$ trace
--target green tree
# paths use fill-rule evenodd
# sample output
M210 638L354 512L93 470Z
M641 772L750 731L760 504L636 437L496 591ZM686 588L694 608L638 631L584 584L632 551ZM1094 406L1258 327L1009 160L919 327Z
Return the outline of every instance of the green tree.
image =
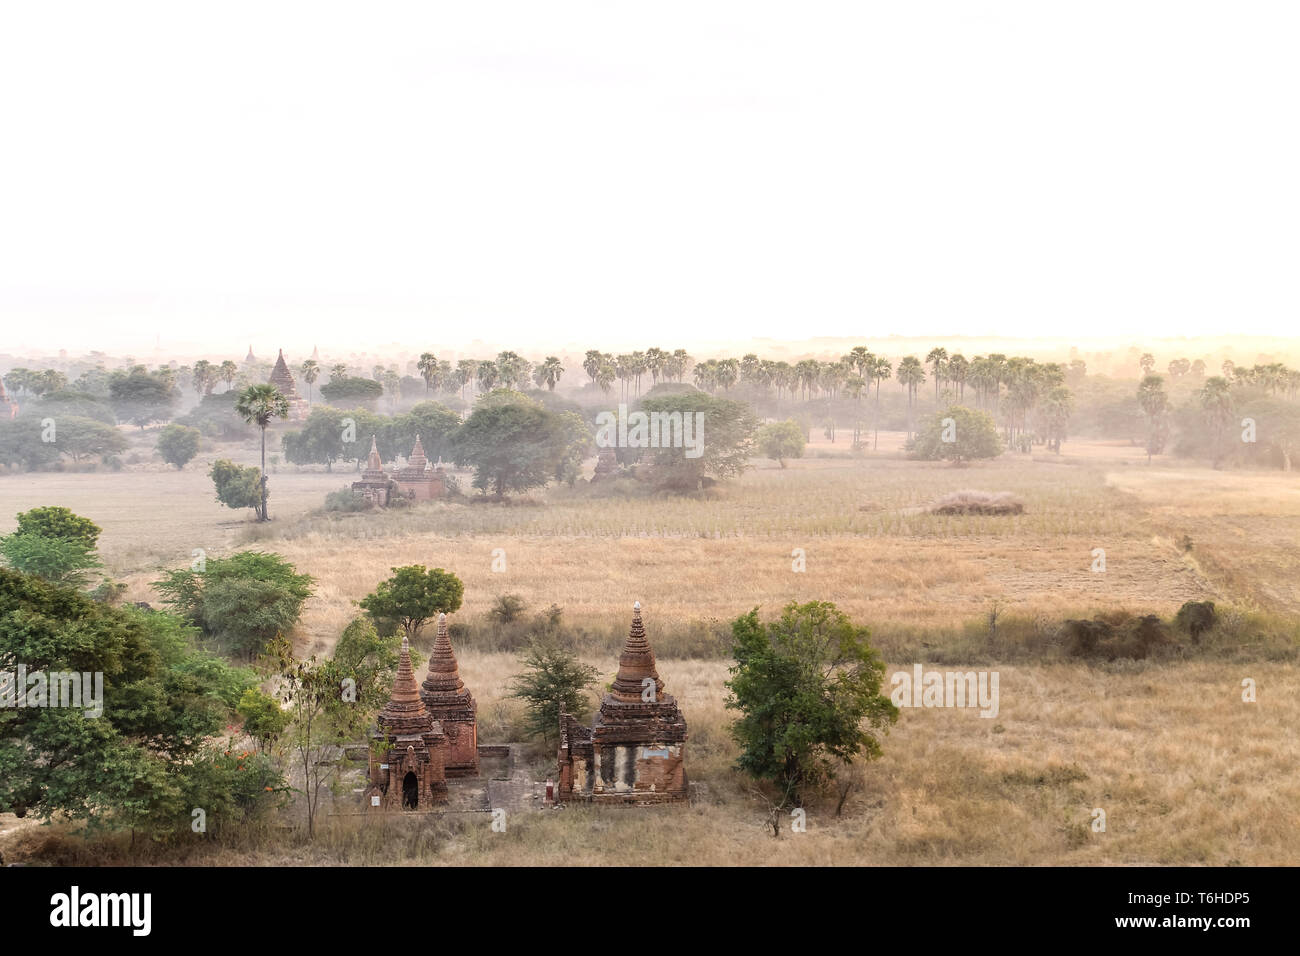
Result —
M473 487L485 492L490 490L499 497L545 485L549 480L565 472L566 461L574 452L572 428L564 415L544 408L529 400L506 393L496 401L497 392L484 396L471 414L450 439L450 452L457 464L472 466L474 470Z
M156 447L164 461L180 470L198 454L202 434L198 429L179 424L170 424L160 431Z
M110 402L120 421L129 422L143 428L149 424L170 418L174 407L182 396L166 373L148 371L144 365L137 365L128 370L116 370L110 374L108 386Z
M595 684L599 673L596 668L584 664L574 655L549 640L532 640L520 661L524 671L512 679L510 697L525 701L525 727L529 736L541 736L548 746L557 738L561 710L580 719L589 712L588 689Z
M255 739L261 751L266 752L285 729L290 721L290 715L281 707L278 699L256 688L251 688L245 691L238 704L236 710L243 722L243 731Z
M684 441L668 443L677 447L643 448L640 459L649 463L656 482L660 487L675 490L695 490L702 486L705 477L722 480L737 477L743 472L753 451L758 422L748 404L711 396L697 390L647 397L641 400L639 409L651 415L655 413L670 417L680 415L684 425L688 414L699 427L693 427L693 448ZM665 443L661 433L661 445Z
M18 707L0 712L0 811L47 820L57 815L99 826L129 826L174 833L196 805L207 807L217 795L205 787L199 770L205 741L221 729L233 712L216 690L231 683L222 679L211 685L199 674L214 672L208 657L195 648L192 634L169 615L109 606L67 589L10 570L0 569L0 661L23 661L31 673L68 672L102 674L102 706L62 707Z
M81 542L89 549L95 548L102 529L92 521L76 514L66 507L54 506L43 506L19 513L16 517L18 532Z
M464 585L457 576L440 568L428 569L421 565L391 568L393 575L378 585L374 591L357 603L368 612L376 623L391 621L401 626L409 639L414 640L425 623L439 613L453 613L461 607Z
M831 781L860 754L871 760L882 753L875 733L897 720L898 710L887 696L879 694L885 667L868 643L869 631L852 623L832 602L813 601L805 604L789 603L778 620L764 625L755 609L733 621L735 666L731 667L726 707L740 712L731 732L742 750L736 766L752 777L776 786L778 808L801 806L810 792Z
M327 402L338 407L358 406L373 409L375 404L383 394L383 384L372 379L342 375L331 377L330 381L318 389Z
M297 572L294 566L276 554L243 550L225 558L206 558L199 567L168 571L153 585L167 605L229 650L251 660L264 651L274 637L290 632L299 619L303 605L312 592L313 577Z
M259 521L269 521L266 463L266 431L273 418L287 418L289 410L288 399L271 384L252 385L241 392L235 403L235 410L246 423L257 426L261 433L261 468Z
M1162 452L1168 432L1167 421L1169 406L1168 397L1163 388L1163 377L1157 374L1147 373L1139 384L1137 395L1138 402L1148 421L1148 434L1146 447L1149 465L1153 454ZM1150 358L1149 353L1144 359Z
M913 443L914 455L925 460L946 460L955 463L978 459L995 457L1003 452L1003 445L993 419L985 412L958 406L953 406L932 416L918 431Z
M260 472L256 467L238 465L227 459L219 459L212 464L209 474L214 483L217 500L224 505L232 509L253 508L259 519L262 515L264 489Z
M786 458L801 458L805 447L805 437L803 429L793 419L764 425L757 431L756 442L757 446L766 457L777 460L781 468L786 468Z

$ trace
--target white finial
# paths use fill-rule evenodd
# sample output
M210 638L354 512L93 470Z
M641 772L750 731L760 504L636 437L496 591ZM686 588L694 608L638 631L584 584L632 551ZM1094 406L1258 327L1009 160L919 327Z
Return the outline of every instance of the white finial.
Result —
M641 605L639 601L634 602L634 610L639 612L641 609Z
M445 612L440 612L439 617L439 624L444 623L446 619L446 615Z
M403 650L409 650L409 640L405 635L402 640L402 646Z

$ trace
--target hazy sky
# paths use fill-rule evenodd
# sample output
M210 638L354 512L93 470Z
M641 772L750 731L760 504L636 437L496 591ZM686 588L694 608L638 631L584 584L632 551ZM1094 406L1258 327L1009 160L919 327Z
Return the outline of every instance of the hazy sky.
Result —
M0 16L0 349L202 347L228 353L323 346L458 345L475 338L606 347L678 346L700 339L946 333L1073 336L1294 333L1300 299L1300 56L1300 5L1292 3L1104 2L654 2L182 3L56 2L6 3Z

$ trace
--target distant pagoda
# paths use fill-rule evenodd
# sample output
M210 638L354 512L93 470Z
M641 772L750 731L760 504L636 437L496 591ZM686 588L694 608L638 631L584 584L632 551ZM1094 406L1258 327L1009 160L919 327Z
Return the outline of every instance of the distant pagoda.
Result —
M269 383L288 399L290 408L288 419L298 421L305 419L308 413L307 403L299 396L294 379L289 370L281 349L269 379Z

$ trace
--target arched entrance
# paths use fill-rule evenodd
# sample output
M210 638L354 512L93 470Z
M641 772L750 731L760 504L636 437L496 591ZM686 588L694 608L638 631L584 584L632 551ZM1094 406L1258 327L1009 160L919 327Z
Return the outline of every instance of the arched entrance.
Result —
M410 771L405 776L403 783L403 809L418 809L419 787L418 778L414 772Z

